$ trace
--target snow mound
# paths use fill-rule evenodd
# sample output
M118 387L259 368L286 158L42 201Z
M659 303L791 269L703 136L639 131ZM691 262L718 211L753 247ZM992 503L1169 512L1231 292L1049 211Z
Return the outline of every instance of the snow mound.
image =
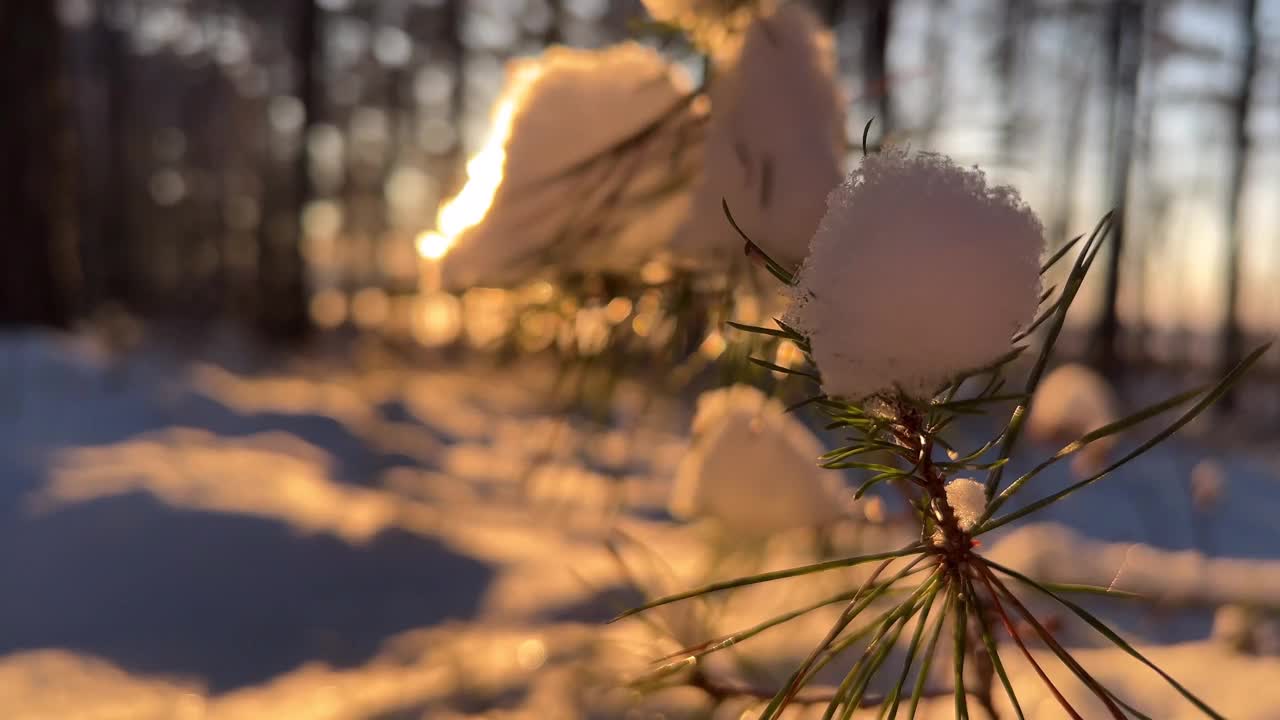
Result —
M108 661L64 650L39 650L13 653L0 660L0 703L14 720L81 718L88 720L257 720L261 718L342 718L403 717L405 707L422 710L413 717L461 719L487 717L580 720L629 717L704 718L731 720L758 715L762 702L746 698L730 698L716 705L698 689L678 686L643 696L607 684L623 671L634 671L653 655L648 646L637 652L635 638L613 629L603 642L599 627L563 624L546 626L457 627L408 631L389 640L375 657L360 665L338 668L311 662L262 683L215 694L190 681L132 673ZM1238 655L1208 642L1165 646L1141 646L1137 649L1224 715L1235 720L1272 720L1280 703L1279 660ZM1117 649L1072 648L1073 655L1097 680L1149 716L1166 720L1190 720L1205 717L1170 688L1161 677ZM1001 654L1028 720L1058 720L1064 713L1022 654L1011 650ZM1086 718L1108 717L1107 710L1048 650L1034 646L1030 651L1071 705ZM943 696L922 701L921 718L953 717L953 699ZM826 703L795 706L784 718L820 718ZM1014 717L1003 691L992 696L1001 717ZM856 712L854 718L875 718L875 708ZM971 701L974 720L989 717ZM573 662L585 656L592 665Z
M692 86L686 74L650 48L629 41L597 51L554 46L538 57L514 60L509 67L507 83L494 109L491 136L484 147L468 164L468 182L460 194L441 208L439 230L457 240L441 263L441 282L448 288L463 288L478 284L504 285L524 278L544 265L560 243L600 241L610 252L569 253L564 257L584 269L632 268L660 246L665 246L688 210L689 195L669 188L674 178L693 175L701 133L698 110L687 100ZM646 222L633 222L641 212Z
M370 403L353 389L333 381L317 381L295 376L259 377L246 377L232 373L215 365L197 364L191 373L191 386L197 391L242 414L277 413L297 415L319 415L333 418L338 421L356 426L373 422L375 415Z
M1210 643L1200 642L1174 645L1138 646L1137 650L1223 716L1238 720L1271 720L1280 706L1280 684L1270 681L1280 669L1280 662L1237 655ZM1099 683L1130 704L1144 716L1166 720L1195 720L1207 716L1173 690L1159 675L1116 648L1110 646L1097 648L1071 648L1072 655ZM1025 657L1012 647L1000 652L1025 717L1029 720L1057 720L1068 716ZM1031 648L1032 656L1080 717L1091 719L1113 717L1099 699L1046 647ZM1000 718L1016 716L1004 693L998 690L992 696ZM924 718L951 718L955 714L942 697ZM989 717L970 702L974 719Z
M725 531L735 536L762 537L793 529L825 526L844 516L845 501L838 473L819 468L815 462L823 447L812 433L786 412L782 404L750 386L737 386L705 392L699 399L693 426L694 438L692 446L678 468L668 508L678 517L711 519Z
M1037 389L1027 421L1027 430L1030 436L1038 440L1065 444L1119 419L1117 398L1109 383L1099 374L1086 366L1074 363L1067 363L1056 368L1045 376ZM1073 462L1073 468L1084 477L1104 468L1115 441L1115 435L1092 443L1079 452Z
M1043 247L1043 226L1012 187L989 185L983 171L960 167L943 155L894 148L864 157L855 171L828 198L828 208L814 237L794 291L789 320L809 336L827 393L854 401L895 388L924 399L957 375L985 365L1011 350L1011 336L1034 318L1040 289L1039 262Z
M338 484L330 478L332 460L325 452L287 433L273 432L242 438L221 438L203 430L173 428L112 445L61 450L50 472L50 481L36 498L36 507L47 509L140 491L147 492L171 506L279 519L307 533L328 532L354 544L368 542L380 531L403 522L404 511L389 494Z
M1280 607L1280 561L1209 557L1197 551L1167 551L1139 543L1109 543L1092 540L1060 525L1044 523L1024 526L1000 538L992 547L990 554L996 561L1020 570L1033 578L1049 582L1090 584L1138 593L1156 600L1177 604L1214 606L1233 604L1272 608Z
M85 333L75 334L38 330L10 330L0 335L0 366L14 385L23 386L39 383L57 387L73 383L77 385L98 382L110 367L110 352L97 339Z
M721 202L726 202L741 228L773 258L787 267L797 267L825 209L823 198L841 181L844 152L844 123L843 102L835 76L836 56L833 38L808 9L796 4L785 6L772 15L756 18L749 27L738 52L716 64L710 89L711 113L705 148L704 175L695 195L692 213L673 243L673 256L691 262L725 265L742 256L743 242L724 216Z
M205 701L202 688L194 682L134 675L104 660L60 649L42 649L8 654L0 660L0 707L6 708L6 717L15 720L43 720L55 718L82 718L86 720L108 720L112 718L129 718L133 720L161 720L202 717Z

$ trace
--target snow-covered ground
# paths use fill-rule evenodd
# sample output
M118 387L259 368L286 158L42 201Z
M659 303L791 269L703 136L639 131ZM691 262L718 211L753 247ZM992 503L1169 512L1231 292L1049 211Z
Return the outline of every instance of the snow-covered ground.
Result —
M671 483L687 447L694 398L652 397L651 388L622 383L612 422L601 426L561 410L552 397L556 369L543 361L426 363L300 361L249 372L242 363L153 351L114 361L87 340L24 335L0 341L0 464L4 478L0 549L0 718L28 720L551 718L735 718L752 706L741 698L717 704L702 690L677 687L642 698L615 685L643 670L645 661L845 588L864 576L856 569L754 587L609 626L600 622L640 600L718 577L809 561L820 540L802 531L743 547L708 538L702 525L673 521L666 512ZM991 556L1046 579L1103 584L1150 594L1156 602L1087 601L1177 677L1231 718L1280 718L1280 664L1265 616L1280 606L1280 481L1275 466L1245 455L1216 458L1224 478L1211 499L1193 490L1191 470L1208 452L1183 438L1053 508L1035 524L1016 524L983 542ZM1115 651L1080 624L1029 597L1098 677L1157 719L1198 717L1158 677ZM777 682L811 649L839 610L837 604L712 659L710 670L764 685ZM886 548L902 535L866 502L822 540L844 554ZM1061 711L1013 649L1004 653L1029 718L1062 718ZM1057 673L1054 679L1086 718L1101 717L1084 690ZM1026 494L1033 497L1072 479L1066 462L1034 480ZM924 717L951 718L951 700L930 703ZM1224 604L1256 609L1218 614L1222 633L1211 633L1216 606ZM1254 632L1253 654L1237 651L1240 632ZM1033 446L1019 467L1055 448ZM797 707L792 717L820 717L816 707ZM1045 668L1058 666L1032 645Z

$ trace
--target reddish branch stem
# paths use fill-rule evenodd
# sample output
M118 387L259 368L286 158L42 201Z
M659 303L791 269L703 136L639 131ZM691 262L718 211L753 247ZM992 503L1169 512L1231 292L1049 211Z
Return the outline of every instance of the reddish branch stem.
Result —
M954 511L946 497L946 479L936 466L932 458L934 441L926 425L926 420L919 410L900 402L895 406L898 419L895 435L900 444L916 453L918 458L919 479L923 481L922 486L927 494L943 539L942 554L953 572L958 572L972 546L971 537L960 526Z
M1031 654L1018 633L1014 624L1005 611L994 586L985 574L978 572L978 577L987 587L996 610L1007 630L1026 658L1044 683L1055 697L1066 712L1075 720L1083 720L1057 688Z
M789 684L779 709L785 708L795 697L806 680L807 675L823 650L829 647L855 617L852 613L862 599L863 593L872 586L881 574L895 558L889 558L882 562L862 584L823 641L809 656ZM926 557L922 554L903 570L908 571Z
M1045 643L1049 646L1068 668L1074 672L1097 697L1101 700L1113 717L1119 720L1127 720L1125 716L1103 687L1068 653L1009 589L984 564L978 563L978 569L985 577L989 584L994 584L1036 631Z

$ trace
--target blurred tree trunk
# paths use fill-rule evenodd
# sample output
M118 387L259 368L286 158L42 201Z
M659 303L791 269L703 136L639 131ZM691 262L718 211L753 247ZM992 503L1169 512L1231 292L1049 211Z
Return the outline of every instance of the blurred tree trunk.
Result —
M929 5L929 17L925 31L926 53L926 73L928 80L928 96L921 126L917 134L926 149L935 147L937 137L947 105L949 87L946 76L946 62L949 49L950 36L946 29L946 16L951 9L949 0L933 0Z
M260 326L269 338L287 341L300 340L310 332L305 262L301 253L302 237L301 213L313 194L306 141L317 116L319 89L316 76L321 37L321 14L315 0L296 0L296 9L293 19L293 48L298 94L304 113L299 146L294 160L292 216L284 228L269 219L265 223L259 246L258 267L258 310Z
M1104 287L1101 312L1096 331L1095 362L1103 372L1114 372L1119 366L1119 331L1118 302L1125 243L1125 231L1128 200L1128 186L1134 138L1134 119L1143 41L1143 5L1133 0L1114 0L1108 10L1106 34L1110 79L1108 84L1109 98L1107 121L1110 154L1109 183L1111 208L1115 213L1104 275Z
M824 0L819 7L821 17L828 27L835 27L839 24L843 14L842 11L845 4L843 0Z
M1064 42L1057 72L1058 79L1067 85L1069 92L1064 92L1061 97L1060 116L1066 119L1062 131L1057 167L1061 168L1057 184L1057 196L1054 208L1054 216L1049 231L1048 241L1051 247L1067 241L1074 213L1085 124L1086 114L1085 108L1089 86L1089 72L1079 64L1078 49ZM1073 22L1070 31L1076 29Z
M1238 314L1243 240L1242 234L1243 194L1250 151L1252 144L1248 126L1254 84L1258 69L1260 36L1257 21L1257 0L1240 0L1240 33L1243 57L1238 84L1232 105L1232 149L1229 168L1226 276L1225 289L1225 310L1221 361L1225 373L1241 359L1243 349L1244 333ZM1223 401L1231 402L1232 398L1228 395Z
M80 281L72 137L62 30L57 21L54 2L0 2L0 169L0 305L0 324L69 326L75 313Z
M464 165L465 161L462 129L466 126L466 49L461 41L465 19L465 0L446 0L441 19L443 33L441 39L449 59L453 65L454 77L450 100L450 123L457 133L453 147L448 159L449 171L441 197L451 197L459 191L465 181ZM558 14L553 22L559 20Z
M549 9L549 13L551 19L545 34L544 41L546 45L561 43L563 39L562 24L564 16L563 11L562 0L548 0L547 4Z
M1157 183L1157 170L1153 160L1155 122L1157 103L1155 93L1144 93L1138 97L1134 111L1134 148L1131 154L1131 173L1135 187L1139 189L1137 200L1130 198L1129 205L1135 211L1129 215L1127 231L1131 246L1137 236L1141 253L1139 261L1131 264L1127 271L1126 284L1133 303L1132 313L1137 322L1128 332L1134 363L1145 364L1151 361L1148 352L1152 322L1147 301L1149 276L1147 259L1160 252L1162 244L1155 230Z
M864 91L876 109L876 124L880 127L882 139L895 129L891 109L890 80L888 76L888 53L892 24L892 0L865 0L862 50Z
M1021 131L1022 113L1018 105L1019 95L1017 85L1019 78L1019 41L1026 28L1027 21L1025 4L1020 0L1004 0L1001 16L1002 29L996 55L996 65L1000 83L1001 99L1003 106L1003 126L1001 130L1001 144L1002 162L1011 167L1016 165L1015 159Z
M127 190L130 186L132 172L129 163L128 140L129 127L128 122L130 87L129 56L125 34L106 17L110 12L113 17L119 2L114 0L103 5L99 16L105 80L105 153L104 172L100 175L102 196L98 251L101 262L102 292L105 299L131 307L139 301L134 284L134 253L129 234L129 212L130 200Z

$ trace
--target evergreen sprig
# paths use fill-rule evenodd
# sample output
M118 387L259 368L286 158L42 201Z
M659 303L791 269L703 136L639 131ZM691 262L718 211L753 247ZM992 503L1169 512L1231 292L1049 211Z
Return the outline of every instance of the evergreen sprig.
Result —
M1042 275L1079 246L1069 274L1054 298L1053 288L1040 298L1042 312L1012 340L1016 347L989 365L960 375L925 401L899 392L882 393L854 404L818 392L792 408L816 407L830 419L827 428L848 432L846 443L818 458L824 468L857 468L872 473L857 490L857 496L884 482L902 487L920 519L920 541L898 550L838 559L724 581L654 600L619 616L624 618L651 608L728 589L878 562L861 586L660 659L651 672L657 678L698 665L707 655L741 643L764 631L831 604L845 601L846 607L823 640L770 698L759 719L775 720L825 666L852 645L862 643L862 650L827 703L823 718L849 718L858 707L879 706L881 718L916 717L920 699L929 694L928 677L946 623L950 623L953 646L952 688L957 718L968 718L971 699L990 708L990 688L972 689L965 685L965 667L983 653L1018 719L1023 717L1017 689L1007 672L991 627L1000 624L1068 716L1082 718L1031 653L1024 637L1029 631L1097 698L1109 717L1120 719L1147 717L1092 676L1007 586L1006 578L1027 586L1066 608L1122 651L1148 667L1210 719L1222 716L1090 613L1066 597L1072 594L1093 594L1132 600L1136 595L1106 588L1042 583L987 558L978 550L977 536L1040 511L1102 479L1166 439L1203 412L1244 376L1270 346L1258 347L1218 382L1177 394L1080 437L1011 482L1003 483L1003 472L1017 446L1037 388L1078 290L1112 229L1112 214L1107 214L1088 237L1072 239L1042 264ZM1046 468L1098 441L1190 404L1189 408L1145 442L1096 474L1002 515L995 514ZM975 449L961 454L945 439L944 432L960 415L1001 413L1013 405L1000 432ZM947 498L946 485L958 473L987 472L984 489L988 505L973 525L962 525ZM908 649L887 697L869 695L872 680L886 669L890 651L910 626ZM804 334L778 320L776 329L730 323L737 330L795 344L814 368L811 347ZM1021 385L1006 391L1012 366L1027 348L1021 343L1044 326L1041 348ZM782 283L793 286L796 273L774 262L736 226L726 203L725 214L744 239L748 252ZM758 365L820 384L819 374L753 358ZM962 382L986 376L981 391L970 397L959 397ZM893 594L889 609L873 614L872 606ZM907 690L916 663L915 683Z

